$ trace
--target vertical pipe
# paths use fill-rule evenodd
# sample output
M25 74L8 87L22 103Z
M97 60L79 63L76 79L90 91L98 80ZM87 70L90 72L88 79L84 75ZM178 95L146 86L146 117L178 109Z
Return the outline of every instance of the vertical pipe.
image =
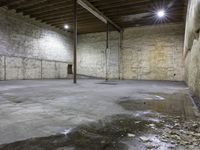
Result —
M106 64L106 82L108 79L108 58L107 54L108 56L107 52L108 54L109 42L109 23L107 23L107 27L106 38L106 50L105 54Z
M74 18L73 22L74 26L73 37L74 35L73 39L74 37L74 61L73 59L74 63L74 74L73 81L75 85L77 82L77 0L74 0L74 11L73 9L74 13Z

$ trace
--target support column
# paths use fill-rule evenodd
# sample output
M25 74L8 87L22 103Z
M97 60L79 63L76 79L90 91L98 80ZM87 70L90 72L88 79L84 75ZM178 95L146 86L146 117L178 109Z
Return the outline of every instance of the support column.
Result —
M107 23L107 27L106 38L106 50L105 54L106 64L106 79L105 79L107 82L108 78L108 55L109 41L109 23Z
M123 43L123 32L125 31L121 30L119 34L120 34L119 45L119 50L118 54L119 60L118 59L119 65L118 63L119 67L119 79L122 80L123 78L123 57L122 59L123 55L122 57Z
M73 35L74 49L74 61L73 59L74 65L74 72L73 81L75 85L77 82L77 0L74 0L74 11L73 9L74 13L73 24L74 27L73 31Z

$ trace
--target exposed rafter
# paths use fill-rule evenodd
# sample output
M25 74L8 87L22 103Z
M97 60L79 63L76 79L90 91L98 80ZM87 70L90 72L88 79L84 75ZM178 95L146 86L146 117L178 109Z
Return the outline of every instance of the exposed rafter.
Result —
M94 7L97 13L101 16L106 20L116 28L122 27L123 28L127 27L149 25L157 23L153 18L154 16L153 10L154 11L160 7L167 7L170 3L169 13L168 20L166 20L166 23L177 22L184 22L186 11L186 4L187 0L164 0L166 1L160 0L86 0L81 0L85 3L90 7ZM0 7L5 7L5 6L9 9L15 9L17 13L22 13L36 19L58 28L63 29L63 25L67 24L71 27L68 29L72 31L73 21L73 0L0 0ZM93 32L106 31L106 24L101 21L96 17L86 10L80 6L77 7L78 27L78 33L84 33ZM142 16L134 19L135 14L137 16ZM145 16L140 14L148 14Z

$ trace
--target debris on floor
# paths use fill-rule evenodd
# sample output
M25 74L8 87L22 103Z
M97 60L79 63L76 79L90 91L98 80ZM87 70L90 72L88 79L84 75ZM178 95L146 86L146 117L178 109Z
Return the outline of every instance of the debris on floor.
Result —
M140 138L141 141L146 143L147 142L150 140L148 137L142 136Z
M192 121L194 120L187 121L183 121L177 118L173 118L173 123L171 123L171 126L167 125L165 125L161 136L161 140L173 144L174 146L178 145L184 147L185 149L189 149L193 150L195 148L199 149L200 141L200 122L198 121Z
M187 150L198 150L200 143L200 122L189 120L191 121L183 120L178 117L172 117L166 116L162 118L161 117L162 121L156 122L141 120L130 115L117 115L104 118L104 119L97 122L93 122L89 124L82 125L76 128L72 129L68 129L63 132L62 135L59 135L48 137L32 139L0 146L0 150L8 150L10 146L13 150L26 150L28 143L28 148L32 148L36 147L40 149L47 150L46 147L50 150L53 148L61 150L69 150L69 148L75 150L94 150L92 149L101 150L130 150L126 148L130 145L125 144L121 141L131 141L133 145L137 139L142 146L141 150L166 150L170 149ZM17 147L13 149L14 144Z
M196 121L191 120L187 121L188 120L181 120L178 116L177 118L169 117L171 119L167 119L167 121L163 122L162 126L161 128L157 128L154 124L149 124L148 126L153 128L155 132L153 132L159 142L156 144L155 145L155 140L151 140L153 139L148 135L139 137L140 140L147 149L160 150L163 144L165 144L165 148L171 149L186 150L198 150L200 149L199 144L200 146L200 121L196 120Z
M128 133L128 135L127 133L128 137L133 137L131 138L135 137L135 134Z

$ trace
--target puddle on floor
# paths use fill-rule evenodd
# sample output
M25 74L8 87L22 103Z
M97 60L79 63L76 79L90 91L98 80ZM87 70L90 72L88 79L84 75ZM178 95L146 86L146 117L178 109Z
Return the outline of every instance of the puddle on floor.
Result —
M81 125L76 128L72 129L67 135L61 134L63 135L58 135L47 137L38 138L21 141L5 145L0 145L0 150L128 150L128 146L122 141L130 136L134 135L138 136L145 133L149 130L148 124L152 123L151 121L147 121L136 118L131 115L117 115L113 116L107 117L97 122L93 122L88 124Z
M156 97L160 98L158 99L147 98L145 99L135 99L132 97L124 97L119 100L118 103L121 106L125 109L131 111L145 111L149 110L153 112L163 114L161 115L174 116L178 116L185 120L195 119L197 117L196 116L193 105L191 101L187 95L181 94L175 93L177 94L161 94L156 93Z
M118 85L118 83L114 81L103 81L105 82L100 82L95 84L99 84L112 85Z
M155 149L159 150L163 150L168 149L168 147L176 145L183 141L180 140L182 134L184 126L182 126L180 120L187 120L192 119L196 117L192 103L189 98L185 95L181 94L175 94L171 95L159 93L154 94L155 99L149 98L138 99L134 99L134 97L124 97L119 100L117 104L130 112L130 114L120 114L106 117L103 119L96 122L91 122L87 124L83 124L78 126L73 129L67 129L61 134L47 137L35 138L26 140L3 145L0 145L0 150L139 150L146 150L150 146L154 146L154 150ZM144 113L148 111L153 112L152 119L150 120L146 118L147 114ZM144 141L148 136L149 134L153 137L150 143ZM142 111L144 114L137 117L136 112ZM187 130L183 132L187 135L194 132L187 131ZM175 140L178 142L174 142L173 137L179 138ZM158 121L151 121L154 119L162 119ZM194 123L192 121L190 126L193 127ZM189 136L185 139L189 140L191 139ZM163 115L166 117L158 118ZM174 136L174 132L178 134ZM164 140L163 144L160 140ZM141 141L141 136L144 138ZM200 136L200 134L193 136ZM166 142L166 138L169 140ZM172 118L169 116L173 116ZM196 126L198 127L198 123ZM198 141L197 144L198 147Z

